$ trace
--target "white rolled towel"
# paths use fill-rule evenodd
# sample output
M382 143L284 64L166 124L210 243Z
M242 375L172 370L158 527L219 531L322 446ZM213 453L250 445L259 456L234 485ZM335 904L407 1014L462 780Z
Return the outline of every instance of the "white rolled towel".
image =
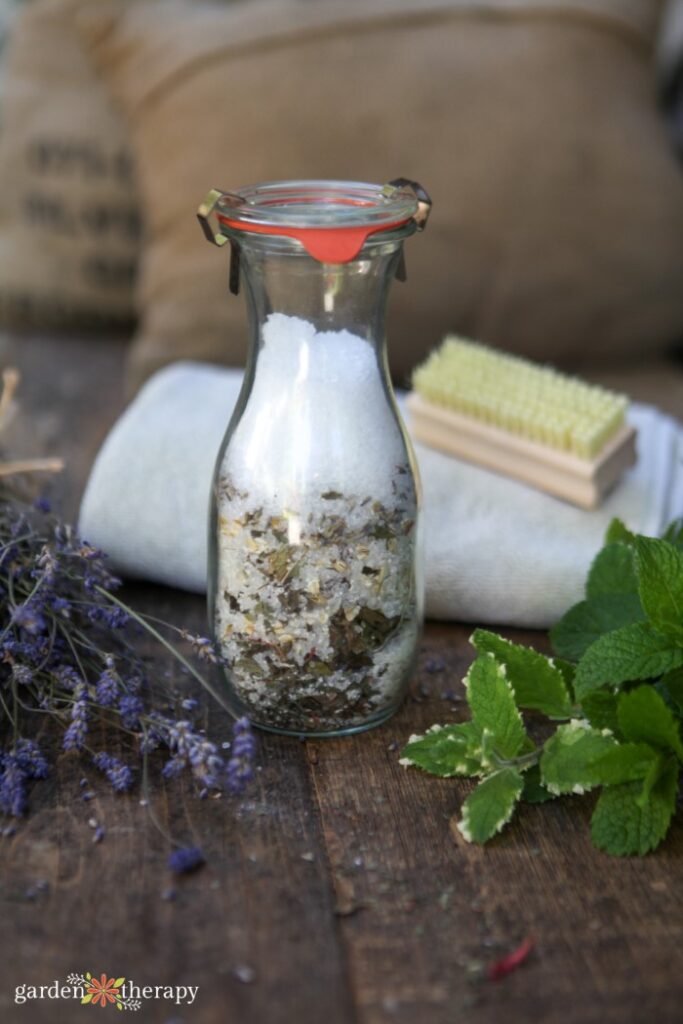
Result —
M632 406L629 417L638 430L638 462L598 510L584 511L516 482L415 444L423 484L426 551L427 615L432 618L490 624L548 627L582 596L586 572L611 519L617 515L633 530L654 536L683 511L683 427L651 407ZM112 566L124 576L142 578L197 592L206 590L207 512L215 458L240 389L242 372L182 361L158 372L146 385L110 431L96 459L83 497L79 526L82 537L109 553Z

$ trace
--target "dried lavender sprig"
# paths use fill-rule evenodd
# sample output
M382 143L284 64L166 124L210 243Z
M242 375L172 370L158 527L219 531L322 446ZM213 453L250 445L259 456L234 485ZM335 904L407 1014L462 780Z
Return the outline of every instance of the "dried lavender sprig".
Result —
M8 620L0 636L0 701L17 729L19 712L45 712L61 722L67 716L63 745L68 749L85 750L89 726L98 718L116 725L135 739L145 757L154 745L168 748L175 769L179 755L175 745L178 722L147 706L150 700L148 680L145 692L146 704L139 695L144 669L124 631L131 618L160 642L218 701L222 698L188 660L150 624L111 593L120 584L104 565L105 555L79 539L73 530L54 521L42 521L37 529L25 507L10 501L0 493L0 592L5 592ZM192 741L182 755L181 768L190 772L204 788L231 784L227 767L213 744L191 727ZM26 811L26 781L39 776L17 763L14 749L26 740L17 733L14 744L2 754L0 781L1 808L12 814ZM132 783L132 771L124 763L104 750L96 761L114 787L123 791ZM203 661L213 662L211 642L171 626ZM14 710L9 709L2 695L3 685L11 685Z
M0 463L0 705L13 729L13 739L5 750L0 749L0 809L15 815L26 812L28 781L46 776L49 763L35 743L21 734L33 714L49 715L63 730L62 746L69 750L88 751L116 789L125 790L132 781L131 768L105 750L93 755L86 743L96 721L103 720L134 739L142 754L145 774L149 750L166 746L174 760L179 754L175 738L179 723L169 716L167 692L156 709L146 672L125 632L131 618L146 629L148 624L111 595L120 583L107 568L105 555L79 538L73 529L50 516L50 503L41 499L33 502L20 471L62 468L60 459L35 462ZM184 761L201 784L219 785L228 768L200 730L188 725ZM0 392L0 430L8 417L19 380L18 371L4 370ZM203 661L212 663L216 656L210 641L170 625ZM212 689L179 652L152 628L153 635L207 688ZM183 712L193 711L192 701L184 701Z
M151 624L146 618L140 615L109 592L101 588L97 588L102 595L128 613L131 618L135 621L170 652L214 698L221 705L230 712L230 708L222 694L213 688L206 678L194 668L190 662L161 634Z

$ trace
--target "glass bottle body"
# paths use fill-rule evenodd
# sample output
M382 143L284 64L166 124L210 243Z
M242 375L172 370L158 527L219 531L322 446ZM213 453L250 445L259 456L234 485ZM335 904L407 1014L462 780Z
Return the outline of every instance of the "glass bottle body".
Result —
M241 235L232 240L239 249L250 331L250 351L243 387L216 463L210 523L209 616L222 657L231 707L263 728L286 733L316 735L354 732L381 723L401 705L415 663L423 608L418 478L412 449L396 406L387 369L384 321L388 293L407 228L367 243L355 259L343 264L321 264L292 239Z

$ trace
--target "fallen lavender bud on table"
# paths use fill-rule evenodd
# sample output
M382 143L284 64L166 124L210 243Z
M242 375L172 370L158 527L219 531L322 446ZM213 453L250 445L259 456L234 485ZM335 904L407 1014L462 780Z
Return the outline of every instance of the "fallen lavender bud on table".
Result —
M184 874L192 872L196 870L206 862L202 850L197 847L191 847L189 848L180 848L175 850L169 855L168 862L169 869L177 874Z

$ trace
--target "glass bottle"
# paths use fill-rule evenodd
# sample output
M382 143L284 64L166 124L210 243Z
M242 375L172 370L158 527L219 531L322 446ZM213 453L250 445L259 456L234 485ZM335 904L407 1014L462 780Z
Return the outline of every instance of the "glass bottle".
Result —
M209 612L211 629L222 654L230 707L264 729L298 735L346 734L379 725L400 707L414 667L423 613L423 583L419 521L420 491L414 455L394 399L386 356L385 309L393 276L403 276L402 242L425 223L431 203L421 187L401 180L386 186L344 182L276 182L225 193L212 191L198 213L208 239L231 247L231 290L237 293L241 281L246 295L250 345L243 386L218 455L212 491L209 548Z

